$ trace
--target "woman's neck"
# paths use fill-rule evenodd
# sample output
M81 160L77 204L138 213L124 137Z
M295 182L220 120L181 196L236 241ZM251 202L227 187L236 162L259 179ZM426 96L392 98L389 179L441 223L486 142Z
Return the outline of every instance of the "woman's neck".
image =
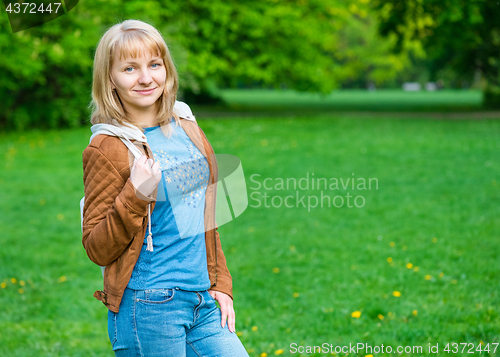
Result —
M143 127L152 127L156 125L156 120L158 112L158 105L150 107L146 109L142 108L130 108L126 109L126 113L129 118L131 122L138 126Z

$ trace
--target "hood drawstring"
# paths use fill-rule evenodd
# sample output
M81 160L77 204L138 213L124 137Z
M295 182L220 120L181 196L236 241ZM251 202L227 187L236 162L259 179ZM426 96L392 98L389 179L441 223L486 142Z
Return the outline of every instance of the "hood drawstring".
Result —
M151 217L150 212L151 202L148 206L148 225L149 233L147 237L147 246L146 250L152 252L153 252L153 245L151 227Z
M151 229L151 203L149 203L148 206L148 229L149 233L147 237L147 246L146 250L152 252L153 252L152 232ZM122 137L127 140L128 143L130 143L130 147L129 145L130 150L134 151L138 150L136 146L132 143L128 137L124 136ZM139 152L136 158L140 157L141 154L142 156L142 152Z

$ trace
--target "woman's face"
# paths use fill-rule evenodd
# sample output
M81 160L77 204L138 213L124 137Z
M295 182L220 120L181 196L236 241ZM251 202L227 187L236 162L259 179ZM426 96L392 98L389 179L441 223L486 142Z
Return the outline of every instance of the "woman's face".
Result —
M166 72L163 60L160 56L154 56L150 54L148 50L144 48L142 57L134 58L129 57L122 59L119 58L119 54L115 53L114 60L111 69L112 88L117 92L127 113L138 114L154 109L158 110L155 104L162 94L165 86L166 78Z

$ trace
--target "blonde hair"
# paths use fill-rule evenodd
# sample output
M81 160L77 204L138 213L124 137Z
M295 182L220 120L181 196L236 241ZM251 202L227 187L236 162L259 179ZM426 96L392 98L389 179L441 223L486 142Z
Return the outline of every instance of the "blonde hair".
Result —
M158 101L160 101L156 122L168 136L170 132L168 125L173 117L178 126L181 120L173 111L178 89L178 74L167 46L162 36L156 28L144 22L136 20L127 20L111 27L102 37L97 47L94 59L92 93L92 100L90 105L92 109L91 124L105 123L111 124L114 118L122 125L126 123L134 125L144 132L143 128L133 123L127 116L116 91L112 90L110 72L116 52L120 59L128 57L136 58L142 55L143 47L153 55L159 55L163 60L166 71L166 80L164 90Z

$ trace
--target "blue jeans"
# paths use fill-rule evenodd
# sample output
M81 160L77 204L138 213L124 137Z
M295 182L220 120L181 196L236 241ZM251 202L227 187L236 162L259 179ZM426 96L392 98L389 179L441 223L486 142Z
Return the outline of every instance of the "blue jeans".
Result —
M170 289L132 290L127 288L124 293L118 314L108 310L108 334L116 357L129 357L133 356L150 357L156 356L167 357L210 357L249 357L236 334L229 331L227 321L225 327L221 328L221 312L207 290L198 292L182 290L178 288Z

